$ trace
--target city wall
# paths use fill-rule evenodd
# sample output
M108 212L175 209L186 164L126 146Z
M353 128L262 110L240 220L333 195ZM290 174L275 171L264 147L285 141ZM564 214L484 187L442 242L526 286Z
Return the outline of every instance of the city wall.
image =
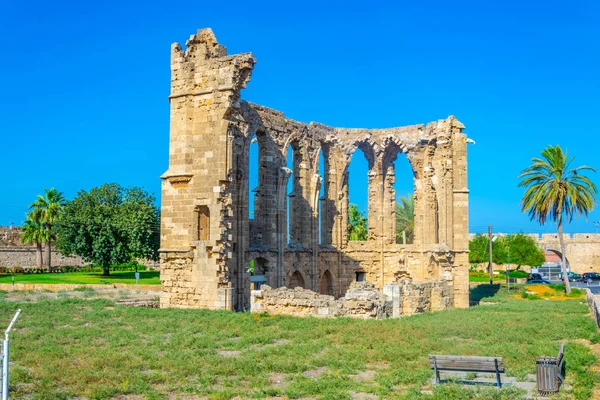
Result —
M564 233L564 238L566 258L571 271L578 273L590 272L591 271L600 272L600 234L596 233L584 233L574 234ZM557 234L525 234L537 242L538 245L543 251L550 250L561 256L562 254L559 239ZM493 235L507 235L503 233L496 233ZM476 236L471 233L470 238Z
M0 246L0 267L13 267L17 266L24 267L36 267L36 248L31 246ZM56 251L52 250L51 254L53 266L78 266L86 264L83 259L77 256L65 257ZM44 260L46 252L44 247L43 256Z

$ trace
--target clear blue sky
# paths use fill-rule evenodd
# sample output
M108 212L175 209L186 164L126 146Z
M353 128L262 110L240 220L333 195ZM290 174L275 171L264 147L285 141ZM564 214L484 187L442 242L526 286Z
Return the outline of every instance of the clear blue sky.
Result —
M470 217L471 231L484 231L489 223L501 231L554 231L554 226L541 227L520 213L521 190L515 186L518 173L548 144L560 144L576 156L576 163L600 167L598 152L600 96L600 7L598 1L486 1L336 2L243 2L111 1L100 2L60 1L4 2L0 16L0 127L3 182L0 186L0 224L21 223L27 206L43 188L56 187L70 199L80 190L113 181L125 185L139 185L160 197L160 176L168 167L170 43L183 42L200 27L211 27L230 53L252 51L258 61L244 98L285 112L288 117L307 122L316 121L335 126L379 128L421 123L456 115L467 127L467 134L478 143L469 147ZM588 222L580 219L566 229L573 232L594 231L592 221L600 220L600 211L595 211ZM351 196L364 205L366 191L356 184ZM350 173L362 174L354 166Z

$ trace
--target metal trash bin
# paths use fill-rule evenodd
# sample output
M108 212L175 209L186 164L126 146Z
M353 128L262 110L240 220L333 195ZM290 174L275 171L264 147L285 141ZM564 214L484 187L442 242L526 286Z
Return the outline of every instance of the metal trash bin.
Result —
M547 395L557 393L559 392L560 383L559 376L559 359L552 357L541 357L536 359L536 376L538 392L542 395Z

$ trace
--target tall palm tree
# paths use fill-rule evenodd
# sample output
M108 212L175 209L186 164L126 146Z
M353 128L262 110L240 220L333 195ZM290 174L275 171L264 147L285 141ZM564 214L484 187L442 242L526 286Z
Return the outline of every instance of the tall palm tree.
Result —
M414 237L414 194L409 194L408 196L400 198L400 204L396 204L396 243L402 243L402 232L405 232L406 237L406 241L408 244L413 243Z
M54 224L59 220L63 213L66 201L62 193L53 188L49 189L44 189L45 196L39 195L38 196L36 201L30 205L30 208L34 214L39 215L39 220L44 228L47 230L46 251L46 263L49 269L52 267L51 262L51 241L55 239L55 233L53 229Z
M368 236L367 218L364 215L364 211L359 211L358 205L354 204L350 204L348 212L349 213L348 236L349 240L367 241Z
M36 265L39 269L43 266L42 255L42 245L47 239L47 231L37 219L36 221L36 214L30 213L27 218L22 228L21 242L25 244L35 243L36 247Z
M527 188L521 202L523 212L528 211L531 220L537 220L542 225L549 219L557 223L558 234L562 253L562 274L566 292L571 290L566 271L566 256L563 235L563 222L569 223L575 217L589 214L597 203L597 186L586 176L580 173L584 171L596 172L594 168L587 166L583 166L575 168L571 167L574 157L569 158L567 151L563 152L559 145L546 147L541 154L543 158L532 158L533 164L524 170L519 176L520 182L517 186Z

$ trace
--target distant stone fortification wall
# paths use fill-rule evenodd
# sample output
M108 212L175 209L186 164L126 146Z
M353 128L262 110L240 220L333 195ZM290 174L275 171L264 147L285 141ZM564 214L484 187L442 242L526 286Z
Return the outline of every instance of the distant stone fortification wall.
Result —
M435 281L416 283L404 281L397 284L386 285L383 293L372 284L367 282L358 282L341 298L337 300L333 296L321 295L312 291L298 287L293 289L282 287L275 289L265 285L262 289L252 291L251 302L251 312L265 312L269 314L290 315L294 316L335 317L341 316L365 319L380 319L414 314L429 311L434 311L452 308L454 291L452 285L444 281Z
M0 246L0 267L36 267L36 251L35 247L27 246ZM65 266L81 266L91 264L78 256L65 256L52 249L52 264L54 267ZM159 269L159 263L152 260L142 259L138 259L137 262L155 270ZM45 248L43 254L43 258L45 261Z
M28 246L0 246L0 267L12 267L16 266L25 267L34 267L36 264L36 248ZM52 253L52 266L78 266L86 264L82 258L77 256L71 257L66 257L53 250Z
M22 232L21 227L13 226L0 226L0 246L9 245L15 246L22 245L20 240Z
M566 257L571 271L578 273L593 271L600 271L600 234L591 233L575 234L567 234L564 235ZM542 250L551 250L561 255L561 248L559 239L557 234L525 234L534 239ZM494 235L506 235L501 232ZM476 236L470 233L470 239Z

